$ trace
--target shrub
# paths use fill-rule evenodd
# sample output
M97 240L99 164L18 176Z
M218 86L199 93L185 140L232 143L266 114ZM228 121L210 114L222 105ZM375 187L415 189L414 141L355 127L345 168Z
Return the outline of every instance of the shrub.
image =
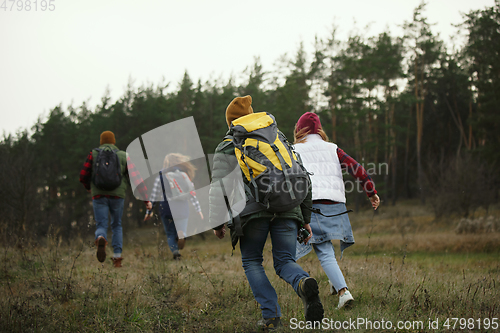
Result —
M472 154L468 153L447 161L442 160L438 163L429 163L426 175L426 187L428 191L432 208L437 218L447 215L456 215L467 217L479 207L484 207L486 210L498 199L495 175L493 168L475 157Z
M460 219L455 230L457 234L480 233L490 233L500 231L500 219L493 217L495 216L490 216L486 218L482 217L475 219L464 218Z

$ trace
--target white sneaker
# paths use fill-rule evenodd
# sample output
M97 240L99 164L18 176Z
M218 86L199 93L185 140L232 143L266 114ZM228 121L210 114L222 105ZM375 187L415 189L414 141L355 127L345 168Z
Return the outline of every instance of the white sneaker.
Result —
M329 283L329 290L331 295L336 295L337 293L337 292L330 280L328 281Z
M354 300L354 299L349 291L347 289L343 295L339 297L339 301L337 309L340 309L345 307L351 305Z

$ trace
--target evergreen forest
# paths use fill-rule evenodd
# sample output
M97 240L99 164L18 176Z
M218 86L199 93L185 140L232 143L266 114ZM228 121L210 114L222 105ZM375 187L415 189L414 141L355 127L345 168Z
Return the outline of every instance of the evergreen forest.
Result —
M93 214L90 195L79 182L79 173L90 150L98 146L100 133L106 130L114 131L119 149L124 149L140 135L170 122L193 116L205 154L211 154L226 133L225 108L234 97L252 95L254 111L267 111L274 115L281 131L293 142L294 124L303 113L309 111L317 113L330 140L363 165L373 178L384 205L395 205L401 200L413 199L431 210L437 218L450 216L467 217L480 207L485 209L498 202L500 171L500 1L496 0L494 6L464 14L463 22L456 28L465 39L450 47L439 37L431 32L431 24L425 16L425 3L414 9L412 21L402 22L405 36L393 36L390 31L371 36L353 33L345 40L339 40L336 27L314 42L314 52L307 53L302 45L276 61L275 68L263 68L259 56L237 77L202 80L191 77L187 68L183 77L174 82L143 85L135 88L132 78L124 94L113 103L107 93L95 108L90 108L85 102L78 106L54 106L45 118L40 117L33 127L13 134L4 134L0 141L0 232L23 238L39 238L56 229L68 241L74 236L92 233ZM125 205L124 225L141 227L144 205L129 193ZM347 199L353 210L368 209L366 194L351 190Z

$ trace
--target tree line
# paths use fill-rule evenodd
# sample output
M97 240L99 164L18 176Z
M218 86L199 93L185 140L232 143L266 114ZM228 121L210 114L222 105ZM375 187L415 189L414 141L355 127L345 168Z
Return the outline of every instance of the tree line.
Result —
M194 118L205 153L210 155L226 132L225 108L235 96L252 95L254 111L268 111L276 117L280 129L292 142L294 125L303 112L312 111L318 113L329 138L366 167L374 166L371 173L385 204L394 204L401 198L419 198L422 204L428 201L436 216L452 214L469 215L480 206L487 207L498 200L500 129L500 1L496 0L494 6L464 14L463 21L457 28L465 34L464 44L447 47L438 35L433 34L425 13L425 2L414 9L412 21L403 22L404 37L393 36L387 31L372 37L353 33L345 40L339 40L337 31L334 27L326 38L316 38L312 54L306 53L302 43L291 57L281 57L272 71L265 71L258 57L241 75L244 79L239 84L234 76L228 79L192 80L187 71L174 89L163 82L135 88L131 80L122 97L112 104L108 91L93 110L84 101L80 106L54 107L46 119L39 119L32 129L4 136L0 144L0 183L0 231L26 236L40 236L52 231L68 237L80 233L88 233L93 215L89 195L78 181L79 171L90 149L99 146L99 133L108 129L115 133L118 146L123 150L138 136L164 124L190 116ZM124 223L140 223L144 208L128 193ZM352 191L347 199L359 208L365 194Z

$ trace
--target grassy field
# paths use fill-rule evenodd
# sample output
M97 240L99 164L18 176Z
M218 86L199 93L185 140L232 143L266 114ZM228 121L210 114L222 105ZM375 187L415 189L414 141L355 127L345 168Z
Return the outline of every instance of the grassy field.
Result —
M56 235L44 240L43 244L13 242L4 236L0 274L0 331L8 332L253 332L260 315L259 305L255 302L242 269L239 248L232 255L229 239L219 240L209 233L189 238L181 261L173 261L161 225L151 225L137 230L124 230L123 269L114 269L110 260L102 264L96 260L92 233L67 245ZM500 232L455 234L456 220L435 221L425 208L408 203L382 209L375 215L369 211L350 214L356 244L345 251L343 259L339 262L355 300L353 307L338 312L335 308L339 298L328 294L328 280L314 254L309 254L298 262L318 281L328 326L324 323L321 329L335 331L343 325L342 331L414 332L493 331L494 318L500 318ZM305 330L299 328L304 317L302 303L291 287L277 277L272 267L271 246L266 244L264 264L271 282L276 288L283 314L284 332ZM500 211L494 210L489 213L500 217Z

